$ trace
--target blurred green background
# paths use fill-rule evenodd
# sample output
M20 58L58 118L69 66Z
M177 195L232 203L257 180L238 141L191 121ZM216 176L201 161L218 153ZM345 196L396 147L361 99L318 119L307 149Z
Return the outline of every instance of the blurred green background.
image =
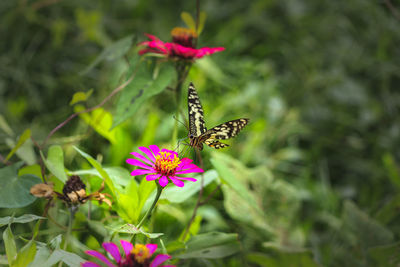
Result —
M206 169L215 168L221 176L227 168L244 187L254 205L250 205L226 186L202 210L203 221L201 231L216 230L239 234L241 252L209 264L216 266L222 263L228 266L377 266L398 266L400 262L400 217L400 173L399 169L400 145L400 91L396 88L400 81L400 21L397 16L400 2L356 0L352 1L256 0L248 2L237 1L200 1L201 10L207 13L205 28L199 39L199 46L223 46L227 50L197 61L194 65L183 88L191 81L195 84L203 104L207 126L211 127L227 120L248 116L252 122L231 143L231 148L217 151L205 147L204 154ZM30 127L34 139L41 142L54 127L73 113L74 108L69 104L74 93L93 89L93 93L84 105L90 107L97 104L119 85L130 56L137 52L134 46L128 51L109 55L93 66L101 52L116 41L131 35L136 42L146 40L144 33L154 34L164 41L169 41L172 27L184 26L179 14L184 10L195 16L195 1L93 1L21 0L0 2L0 154L5 157L21 132ZM123 161L140 145L170 145L174 122L174 97L169 90L165 90L141 106L135 114L107 137L94 130L81 118L76 118L54 136L49 143L62 145L65 155L65 164L68 169L82 168L82 163L72 145L80 146L107 166L123 166L130 169ZM166 214L160 221L159 228L172 235L173 216ZM21 158L30 165L38 161L32 147L27 144ZM22 210L15 210L19 215L28 212L40 215L42 207L37 202ZM115 115L118 101L118 95L102 108ZM194 198L179 207L188 217L195 202ZM187 133L182 125L178 137L185 137ZM1 216L11 215L11 210L2 210ZM216 184L206 188L208 193Z

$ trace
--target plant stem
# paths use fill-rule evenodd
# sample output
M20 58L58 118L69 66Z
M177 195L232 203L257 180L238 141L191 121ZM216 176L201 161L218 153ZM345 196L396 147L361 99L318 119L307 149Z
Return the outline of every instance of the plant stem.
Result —
M70 210L70 214L68 227L64 242L63 249L64 250L68 249L67 248L68 243L71 235L73 222L74 221L74 217L76 212L78 208L78 207L71 206L69 209ZM61 261L58 266L61 267L62 267L62 261Z
M204 187L204 173L202 173L201 176L201 180L199 193L198 198L191 217L184 233L181 240L184 241L186 237L189 232L191 226L194 221L197 214L197 211L200 206L204 204L204 202L201 202L201 199L203 195ZM204 166L200 151L199 153L199 150L195 149L198 159L199 157L200 166L203 170L204 168Z
M70 215L68 227L64 243L63 248L63 250L66 250L71 233L72 229L73 222L75 214L77 208L75 207L70 207Z
M175 90L175 101L176 105L175 118L175 122L172 139L172 144L176 144L177 143L178 129L179 124L178 123L180 111L181 102L182 96L181 98L182 90L182 86L187 76L191 66L191 63L182 62L178 62L175 67L177 72L178 78L177 84Z
M142 219L137 226L138 229L142 226L144 222L148 217L151 213L155 206L158 201L159 198L162 192L163 189L164 188L159 185L157 185L157 193L153 203L149 210L148 210Z

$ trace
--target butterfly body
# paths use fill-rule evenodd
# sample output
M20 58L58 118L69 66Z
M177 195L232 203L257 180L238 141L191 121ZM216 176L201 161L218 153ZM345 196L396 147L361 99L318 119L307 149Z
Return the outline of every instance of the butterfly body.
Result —
M217 126L216 126L209 130L207 130L204 120L204 114L202 106L196 90L193 84L190 83L188 91L188 102L189 124L189 134L190 146L202 150L203 148L203 144L205 144L216 149L224 148L224 147L230 146L217 140L229 139L237 135L248 123L250 119L242 118L226 122Z

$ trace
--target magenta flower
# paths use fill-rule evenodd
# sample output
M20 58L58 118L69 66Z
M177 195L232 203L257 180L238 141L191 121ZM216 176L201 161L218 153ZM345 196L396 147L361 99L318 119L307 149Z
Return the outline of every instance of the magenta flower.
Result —
M214 47L216 48L205 47L197 49L195 47L195 41L193 41L197 39L197 34L193 30L182 28L176 27L171 32L173 38L173 42L164 42L152 35L146 34L150 40L140 43L139 46L144 46L144 48L138 52L141 55L148 53L153 53L162 54L166 56L171 58L194 59L201 58L204 56L213 54L213 53L225 50L225 47Z
M127 158L126 163L136 166L141 168L134 170L131 174L132 176L143 175L147 175L145 180L150 181L158 179L158 182L163 188L168 184L170 179L177 187L183 187L185 183L181 180L198 181L194 178L188 177L178 177L177 174L198 173L205 171L194 164L193 164L191 159L186 158L179 159L177 152L165 149L160 150L158 146L154 145L150 145L149 148L145 147L138 147L147 157L137 152L130 152L136 159Z
M111 267L133 267L135 266L152 267L162 266L167 267L173 267L173 265L160 265L167 260L171 258L171 256L164 254L158 254L151 262L150 259L157 248L157 244L149 244L145 245L141 244L136 244L134 245L129 242L124 240L120 240L120 242L125 254L125 258L120 254L120 250L116 244L109 242L104 242L102 245L105 250L114 258L116 264L112 263L107 257L100 253L96 251L92 250L85 251L85 253L98 259L103 262L106 266ZM87 261L81 264L82 267L101 267L98 263Z

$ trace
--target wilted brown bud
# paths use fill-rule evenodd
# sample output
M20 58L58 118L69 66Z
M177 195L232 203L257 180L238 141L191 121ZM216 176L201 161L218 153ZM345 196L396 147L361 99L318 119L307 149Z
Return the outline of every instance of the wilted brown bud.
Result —
M53 197L54 192L53 187L54 187L53 184L47 184L41 183L43 184L37 184L31 187L30 192L33 196L40 198L47 198L49 199Z
M72 204L82 203L86 202L87 198L86 192L85 190L86 186L82 181L79 176L74 175L70 177L65 184L63 188L63 193L66 201Z
M92 194L91 193L90 198L96 200L101 204L104 202L105 203L111 208L112 206L112 201L108 198L106 197L112 197L108 194L106 193L102 193L96 192Z

